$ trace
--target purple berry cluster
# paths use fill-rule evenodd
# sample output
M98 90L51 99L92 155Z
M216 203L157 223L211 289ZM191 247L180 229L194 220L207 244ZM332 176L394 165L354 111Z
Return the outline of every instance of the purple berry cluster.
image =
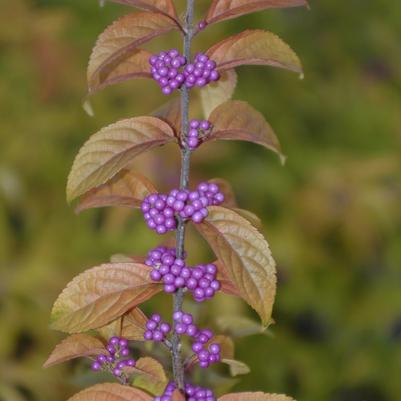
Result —
M152 55L149 59L149 63L151 66L151 73L153 78L160 86L164 95L170 95L175 89L180 89L183 84L189 89L195 87L203 87L213 81L219 81L220 75L216 68L216 63L203 53L198 53L195 58L193 63L187 64L187 60L185 56L181 55L177 49L172 49L168 51L162 51L156 55Z
M152 55L149 60L152 76L158 83L162 89L162 92L166 95L170 95L175 89L179 89L185 81L185 76L180 70L187 62L186 58L180 54L178 50L174 49L167 52L163 51L156 55Z
M185 86L189 89L196 86L199 87L203 87L207 85L211 82L217 81L220 79L220 75L216 68L216 62L210 59L206 54L202 53L198 53L195 57L194 62L186 65L183 72L185 79Z
M211 299L215 294L221 287L221 283L217 279L217 267L213 264L205 264L207 265L200 264L191 269L191 277L186 280L186 286L191 292L195 301L200 302Z
M192 385L193 384L185 383L185 397L187 401L216 401L216 398L213 393L210 389ZM176 382L170 382L166 387L163 394L154 398L154 401L171 401L172 395L177 388Z
M185 287L187 278L191 277L191 270L185 266L184 260L175 258L175 249L173 248L159 247L149 252L148 257L145 263L153 268L150 274L151 279L154 281L163 281L164 285L164 291L167 293L173 293L177 291L177 289Z
M164 285L164 291L167 293L174 293L180 288L187 288L192 294L195 301L202 302L213 297L217 291L221 289L221 285L217 278L217 267L213 264L199 265L193 268L186 266L185 261L175 257L175 248L157 247L149 252L145 263L153 268L150 274L152 281L163 281Z
M164 194L152 194L147 196L140 207L149 228L154 230L159 234L165 234L166 232L175 230L177 226L176 216L180 216L183 220L191 220L195 223L201 223L208 215L207 207L213 205L221 205L224 201L224 195L220 190L218 184L205 182L198 185L197 190L193 191L173 189L168 195Z
M133 367L136 365L136 361L130 358L126 358L130 353L128 346L128 340L124 338L116 337L111 337L108 342L107 347L108 355L102 354L97 356L96 360L92 364L92 370L97 371L104 370L109 371L115 376L120 378L123 374L123 369L126 367Z
M194 340L192 347L193 350L199 360L199 366L202 368L207 368L210 364L219 362L221 359L221 349L218 343L214 343L207 345L213 337L213 333L208 329L204 329L200 330L193 322L193 318L191 314L180 311L174 313L173 317L175 324L175 331L181 335L187 335Z
M186 143L189 149L193 151L201 144L203 140L210 132L212 128L212 124L207 120L198 120L194 119L190 121L190 129L188 134L188 138Z
M146 324L146 330L144 334L144 340L152 340L156 342L163 342L168 334L171 332L171 326L167 322L163 322L159 314L153 314Z

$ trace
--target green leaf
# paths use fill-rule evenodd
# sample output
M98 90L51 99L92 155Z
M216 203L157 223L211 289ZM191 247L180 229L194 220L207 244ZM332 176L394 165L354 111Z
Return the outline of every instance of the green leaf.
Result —
M229 209L219 206L211 206L209 210L209 215L204 222L195 226L209 244L221 263L225 273L235 286L241 296L248 304L254 308L259 315L264 325L269 324L276 291L276 276L275 263L273 259L267 242L254 226L239 214Z
M171 127L163 121L155 117L137 117L135 118L123 120L104 128L97 133L91 136L87 142L83 145L75 159L68 178L67 187L67 200L70 201L86 192L103 184L124 168L136 156L154 147L164 145L175 140L174 133Z
M150 267L145 265L133 263L117 263L113 264L104 264L88 270L73 279L59 296L54 305L51 316L51 328L70 333L82 332L101 327L120 317L126 312L150 298L161 290L161 285L150 281Z
M216 322L220 330L233 336L234 337L243 337L258 334L262 334L266 333L266 329L258 323L248 317L235 315L229 316L226 315L217 317Z

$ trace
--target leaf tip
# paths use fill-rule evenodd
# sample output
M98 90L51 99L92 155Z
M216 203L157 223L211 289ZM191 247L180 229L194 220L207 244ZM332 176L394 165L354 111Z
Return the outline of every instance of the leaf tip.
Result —
M93 117L95 116L95 114L91 103L89 99L87 98L83 100L82 107L87 114L88 116Z

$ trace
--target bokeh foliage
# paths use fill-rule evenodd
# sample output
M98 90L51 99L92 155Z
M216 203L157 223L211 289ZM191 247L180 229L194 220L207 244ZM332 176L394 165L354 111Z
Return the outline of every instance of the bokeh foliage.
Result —
M242 206L259 214L264 222L264 230L279 266L279 286L271 334L237 338L237 358L248 363L252 369L233 389L287 393L302 401L383 401L399 399L401 384L398 378L401 367L401 234L401 157L401 88L399 39L401 35L400 4L390 0L374 2L328 0L311 4L311 11L300 9L259 13L212 27L200 36L195 45L204 50L218 38L240 31L243 26L268 29L278 34L296 50L304 62L305 80L301 81L290 73L258 67L239 68L239 84L235 98L246 98L265 115L278 134L289 160L283 168L276 157L253 145L224 143L206 145L194 156L194 178L224 177L232 182ZM96 1L2 0L0 18L0 291L0 401L36 400L49 401L65 399L86 381L92 380L84 365L74 363L44 371L40 366L60 336L48 330L48 314L55 297L70 279L85 268L104 262L114 253L142 254L159 240L146 229L139 214L124 210L89 211L77 217L65 201L65 181L75 153L89 134L121 118L145 114L161 105L163 100L155 84L138 81L108 89L93 98L95 118L88 117L80 107L86 90L85 71L88 55L96 37L110 22L128 9L108 4L101 10ZM177 183L178 157L173 146L139 158L136 163L164 189ZM210 308L199 312L202 319L215 326L210 309L221 316L239 314L254 316L243 304L218 297ZM205 244L193 234L187 242L193 261L207 257ZM175 46L178 35L154 41L150 49ZM147 307L168 311L162 295ZM222 389L230 383L223 382L217 373L213 379ZM205 9L205 0L198 6Z

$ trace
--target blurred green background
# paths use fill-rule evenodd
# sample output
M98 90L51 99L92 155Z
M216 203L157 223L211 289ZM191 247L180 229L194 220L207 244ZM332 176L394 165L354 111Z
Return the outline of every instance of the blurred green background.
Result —
M258 390L288 394L301 401L392 401L400 398L401 344L401 67L401 2L389 0L312 1L311 9L271 10L221 24L201 33L195 47L205 49L215 40L249 27L268 29L282 36L297 52L304 62L305 80L285 71L258 67L239 68L240 81L234 97L246 100L263 112L279 136L288 160L283 168L275 156L258 147L241 143L222 143L204 146L193 159L194 178L222 177L232 182L241 206L260 215L279 269L279 287L274 313L275 323L268 334L237 338L237 358L249 364L253 372L234 383L223 382L216 370L214 379L218 388L234 384L234 390ZM115 18L132 10L111 3L100 9L96 0L0 0L0 401L63 401L82 386L85 366L75 362L43 371L41 365L62 335L48 330L48 319L53 300L72 277L85 269L103 262L116 253L141 254L157 243L158 237L147 231L139 213L125 210L97 210L77 216L65 201L65 182L74 156L88 136L107 124L122 118L150 113L164 102L154 82L136 81L105 90L93 98L94 118L87 116L81 106L86 89L85 72L88 56L98 34ZM178 160L176 149L169 148L139 157L136 166L166 189L177 183ZM215 317L236 314L257 318L243 303L219 296L208 309L198 312L201 319L216 328ZM205 245L192 234L187 242L192 261L206 260ZM151 49L178 46L178 36L153 41ZM157 308L168 314L163 295L144 308L148 311ZM210 1L199 1L198 10L205 9Z

